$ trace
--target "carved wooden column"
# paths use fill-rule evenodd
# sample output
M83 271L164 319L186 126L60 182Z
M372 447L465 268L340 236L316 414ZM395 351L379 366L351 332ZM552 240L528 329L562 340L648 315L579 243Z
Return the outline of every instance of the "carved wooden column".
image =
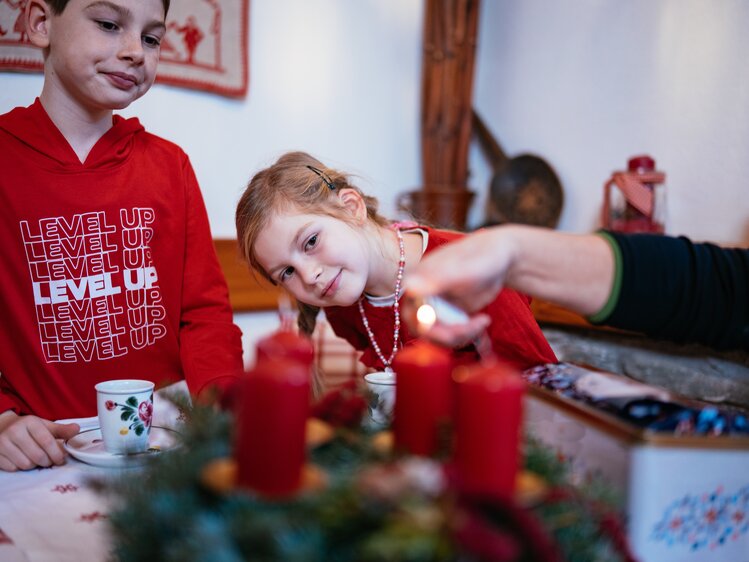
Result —
M468 210L474 194L467 188L468 152L471 130L473 78L479 6L479 0L426 0L424 25L421 112L421 139L423 184L422 189L404 194L401 198L401 206L416 216L436 226L464 229Z

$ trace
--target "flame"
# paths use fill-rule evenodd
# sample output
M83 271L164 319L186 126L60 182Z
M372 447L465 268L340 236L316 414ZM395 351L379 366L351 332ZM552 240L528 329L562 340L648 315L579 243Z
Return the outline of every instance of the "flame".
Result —
M435 324L436 320L436 312L433 306L429 304L423 304L417 309L416 317L420 327L425 330L429 329Z

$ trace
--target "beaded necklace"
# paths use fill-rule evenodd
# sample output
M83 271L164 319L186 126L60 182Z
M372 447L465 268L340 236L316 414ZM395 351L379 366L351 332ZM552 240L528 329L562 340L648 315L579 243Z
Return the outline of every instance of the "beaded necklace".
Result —
M405 264L405 250L403 236L399 228L395 229L398 240L400 253L399 257L398 270L396 278L395 287L393 308L394 312L394 323L393 346L390 356L386 359L380 348L370 327L365 311L363 302L365 298L363 294L358 301L358 306L363 323L370 341L378 357L383 363L386 371L392 371L391 365L396 353L398 349L400 325L399 296Z

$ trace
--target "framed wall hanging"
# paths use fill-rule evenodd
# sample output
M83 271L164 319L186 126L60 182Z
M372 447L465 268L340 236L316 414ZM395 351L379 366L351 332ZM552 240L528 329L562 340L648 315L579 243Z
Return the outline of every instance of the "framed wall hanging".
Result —
M167 22L167 31L161 44L161 55L156 83L201 90L231 97L245 97L249 80L248 61L249 0L172 0ZM0 0L0 71L16 71L41 72L43 67L42 51L30 44L25 30L23 16L28 0Z

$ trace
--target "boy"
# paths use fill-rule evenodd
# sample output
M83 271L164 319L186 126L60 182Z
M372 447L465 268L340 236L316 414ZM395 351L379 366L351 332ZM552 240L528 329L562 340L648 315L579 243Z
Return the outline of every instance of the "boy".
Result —
M17 108L0 118L0 235L2 241L0 291L0 469L8 471L63 463L64 455L56 440L70 438L79 430L77 424L56 424L49 420L96 415L94 383L107 379L140 378L164 384L184 378L195 396L214 386L223 387L237 377L242 369L240 332L232 322L226 285L216 259L202 198L188 158L177 146L145 132L138 120L113 116L113 110L125 108L149 89L155 77L169 0L29 0L25 15L30 42L44 50L44 86L38 99L28 108Z

